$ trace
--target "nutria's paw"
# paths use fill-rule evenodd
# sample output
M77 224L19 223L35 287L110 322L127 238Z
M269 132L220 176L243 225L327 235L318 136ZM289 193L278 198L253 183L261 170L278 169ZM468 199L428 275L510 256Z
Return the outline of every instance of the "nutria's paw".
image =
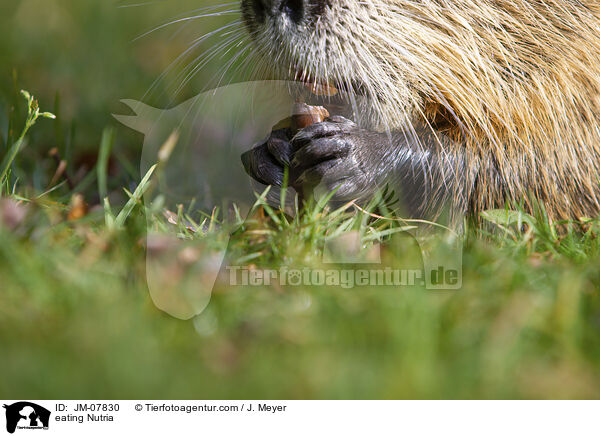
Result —
M381 143L386 140L380 134L361 129L353 122L341 116L334 116L322 122L311 125L301 130L293 137L290 129L274 130L266 141L242 155L242 161L248 174L260 183L282 187L284 176L284 168L289 166L289 185L307 197L316 190L320 194L334 191L332 201L343 201L366 198L372 195L377 188L376 176L380 171L381 158L376 151L382 150Z
M381 140L378 134L361 129L353 122L343 117L336 116L305 128L292 138L292 144L294 156L291 162L290 179L294 188L307 195L316 189L319 193L327 193L335 191L331 200L338 201L345 201L364 198L369 196L375 191L377 184L374 178L378 171L376 160L370 153L369 149L373 149L373 143Z

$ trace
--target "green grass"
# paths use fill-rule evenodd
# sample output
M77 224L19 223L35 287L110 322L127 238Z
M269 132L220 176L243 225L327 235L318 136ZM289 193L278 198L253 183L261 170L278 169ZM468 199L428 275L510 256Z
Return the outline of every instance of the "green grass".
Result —
M228 248L232 261L269 268L280 264L319 267L324 241L338 233L356 230L366 244L388 240L392 234L404 239L404 244L387 244L384 259L420 269L419 249L405 233L412 224L372 217L350 206L331 211L323 201L292 217L258 197L252 219L234 218L228 227L215 212L199 219L180 209L167 220L159 204L144 206L141 195L150 192L161 166L109 202L108 173L118 135L108 129L98 141L98 163L71 188L63 179L57 188L36 189L29 181L16 179L27 168L25 151L37 147L24 134L5 146L2 173L6 175L0 202L0 372L0 398L587 398L600 397L600 280L598 234L600 221L588 219L570 225L550 222L541 211L533 217L517 210L487 211L485 229L468 228L465 234L463 288L456 291L428 291L420 286L392 287L227 287L219 280L207 308L198 316L185 322L157 310L150 297L146 281L147 217L156 237L172 235L201 257L224 248L232 231ZM165 252L169 259L179 259L160 272L171 290L184 285L180 252ZM72 195L83 191L92 208L82 218L68 220ZM34 115L37 107L28 96L28 106Z

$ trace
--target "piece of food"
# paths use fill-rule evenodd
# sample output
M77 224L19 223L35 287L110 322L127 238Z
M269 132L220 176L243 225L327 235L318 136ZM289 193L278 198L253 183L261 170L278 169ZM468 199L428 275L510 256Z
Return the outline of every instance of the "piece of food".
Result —
M316 123L322 122L331 115L323 106L313 106L303 103L295 103L292 112L291 123L291 127L295 134L295 132Z
M284 129L291 129L293 136L300 130L313 124L321 122L330 116L328 110L321 106L312 106L305 103L296 102L292 109L292 115L282 120L275 125L272 130L274 131Z

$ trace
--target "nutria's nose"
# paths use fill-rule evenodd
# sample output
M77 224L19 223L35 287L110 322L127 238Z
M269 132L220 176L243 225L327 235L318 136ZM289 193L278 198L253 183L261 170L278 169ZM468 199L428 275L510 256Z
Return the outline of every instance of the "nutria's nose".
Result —
M306 0L251 0L252 4L252 8L257 19L257 20L262 22L268 16L285 15L296 24L298 24L303 20L305 12L305 4Z
M279 6L280 13L287 14L294 23L298 24L302 21L304 14L304 0L282 0Z

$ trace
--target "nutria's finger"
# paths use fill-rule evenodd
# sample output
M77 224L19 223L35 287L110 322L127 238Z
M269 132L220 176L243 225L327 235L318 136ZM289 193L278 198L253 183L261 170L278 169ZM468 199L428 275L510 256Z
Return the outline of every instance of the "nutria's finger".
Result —
M269 153L283 166L289 165L293 151L288 134L288 128L283 130L273 131L266 143Z
M270 185L281 186L283 182L284 174L283 168L279 164L275 158L271 155L267 147L266 142L242 154L241 159L245 169L248 174L257 181L266 185Z
M337 135L339 134L348 133L352 130L353 126L345 123L328 122L327 121L315 124L314 124L299 131L291 140L294 150L297 150L309 142L313 141L317 138Z
M342 158L348 155L351 147L350 143L340 136L336 136L330 137L319 138L308 143L296 151L294 158L292 161L292 165L298 167L305 168L329 159Z

